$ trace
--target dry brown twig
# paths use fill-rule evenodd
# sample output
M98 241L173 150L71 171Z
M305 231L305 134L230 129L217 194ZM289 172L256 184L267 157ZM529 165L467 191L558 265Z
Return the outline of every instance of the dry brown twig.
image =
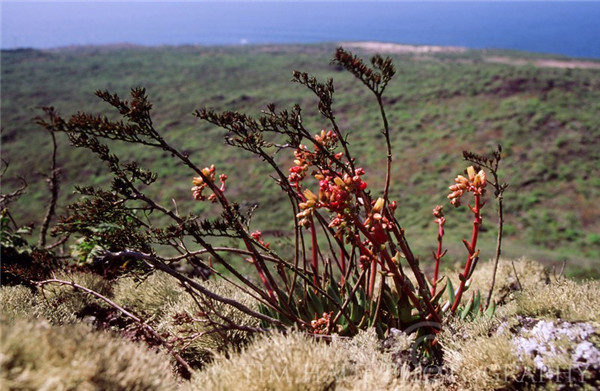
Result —
M149 333L165 347L170 355L180 364L184 371L184 376L189 377L192 373L192 369L188 363L176 352L174 350L172 345L161 337L157 331L144 321L132 313L128 311L103 295L95 291L80 285L72 281L67 281L53 278L42 281L35 282L35 284L42 288L46 285L51 284L56 284L68 286L78 289L103 301L129 318L138 324Z
M51 162L51 169L50 174L47 175L46 180L50 191L51 197L48 203L46 213L40 229L38 242L38 246L42 247L46 246L46 238L48 229L51 221L55 213L59 194L59 187L60 183L59 179L60 169L57 168L57 162L56 158L57 154L57 144L54 132L49 131L52 138L53 150Z

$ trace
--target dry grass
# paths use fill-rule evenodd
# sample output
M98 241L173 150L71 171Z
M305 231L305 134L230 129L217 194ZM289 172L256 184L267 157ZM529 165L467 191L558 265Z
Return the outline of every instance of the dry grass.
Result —
M314 341L299 333L291 333L287 335L263 336L240 354L234 354L229 360L223 355L218 355L213 363L193 378L191 389L218 390L242 390L246 391L271 390L289 391L294 390L324 390L335 385L337 377L341 375L344 359L341 355L332 355L328 345Z
M84 308L94 303L99 303L97 299L72 287L53 284L48 284L36 294L24 286L8 286L0 288L0 307L2 311L2 320L11 321L22 318L44 318L53 324L72 324L81 321L79 315ZM112 291L111 284L100 276L88 273L77 273L71 274L59 273L56 278L68 281L72 281L108 296Z
M147 316L160 317L168 307L176 303L185 292L176 279L162 272L156 272L151 275L142 281L138 281L132 277L128 277L120 279L117 284L114 291L114 298L115 302L141 316Z
M450 371L450 381L458 385L459 389L480 390L491 390L500 388L515 378L522 369L522 365L518 364L518 360L512 344L512 337L510 333L494 333L500 322L496 319L479 318L474 321L465 321L455 318L449 322L440 336L440 341L444 349L444 363Z
M493 319L481 318L470 320L449 319L440 337L447 374L433 381L425 379L409 369L405 354L397 354L411 346L412 340L402 334L384 348L373 331L362 332L352 339L335 338L328 343L295 331L284 334L275 333L256 337L246 332L228 329L221 334L209 332L204 311L211 306L233 322L250 327L258 327L258 320L221 303L192 298L173 278L157 273L138 285L132 278L123 278L113 287L98 276L81 274L57 276L96 290L150 320L156 329L169 334L169 340L177 341L183 357L199 370L190 381L180 385L181 390L228 390L415 390L447 388L481 390L533 385L519 382L524 374L531 376L536 370L532 357L518 357L514 344L522 317L590 323L600 328L600 281L580 283L548 276L542 265L522 258L514 264L524 291L517 290L515 274L510 261L501 261L498 271L496 297L502 299ZM53 389L173 389L177 386L167 357L156 355L143 346L136 345L105 333L98 333L83 325L68 324L82 321L77 313L97 300L70 287L52 285L44 289L45 298L24 287L1 287L0 295L3 324L2 343L2 382L9 389ZM256 300L223 282L210 281L201 283L215 293L234 299L251 308L257 309ZM478 265L471 289L486 293L492 270L490 262ZM569 369L569 356L558 356L547 362L553 367ZM36 319L40 317L64 326L53 327ZM569 341L558 340L553 343L561 346ZM563 351L570 352L569 346L563 346Z
M515 343L516 333L526 335L527 331L523 329L519 319L546 319L554 321L558 318L570 322L587 322L598 328L600 324L600 281L591 281L580 283L570 280L545 277L541 265L528 261L516 263L517 271L524 288L524 291L510 291L506 298L507 302L498 308L493 319L479 318L473 321L450 320L440 338L444 351L444 359L451 375L450 380L462 389L487 390L501 388L509 389L516 384L524 389L529 386L535 389L535 384L528 384L525 375L534 377L537 372L533 357L520 357L516 351ZM553 351L565 353L548 356L545 363L549 368L567 370L571 368L573 363L570 353L575 343L564 338L549 342ZM506 290L511 281L501 276L500 291ZM551 387L553 383L547 382L540 386ZM486 275L486 267L481 269Z
M575 281L564 279L552 281L550 284L534 290L530 289L526 289L517 298L515 312L518 315L528 316L536 318L554 319L558 318L570 322L591 322L596 324L600 324L600 281L589 281L581 283Z
M4 286L0 288L0 315L3 322L11 322L21 318L36 318L36 311L37 299L34 293L28 288L24 286Z
M233 350L239 350L242 346L246 345L252 336L248 332L232 329L219 332L211 332L212 327L206 323L206 318L203 313L209 316L214 321L227 327L227 322L216 316L208 315L210 309L216 310L225 318L238 325L255 328L260 326L258 320L232 307L213 300L203 300L199 297L194 298L189 293L183 293L176 302L172 302L164 308L164 313L157 326L158 330L169 333L170 335L181 339L180 346L182 356L194 366L201 366L212 359L213 355L218 352L227 352ZM213 281L199 282L204 286L216 294L236 300L249 308L257 310L257 303L254 298L229 285L223 281ZM183 316L190 321L180 323L175 320Z
M514 352L510 335L500 334L491 337L487 336L480 336L463 340L446 340L445 349L445 361L452 374L453 379L460 389L479 390L493 390L505 386L518 376L522 369Z
M496 296L514 291L520 283L524 289L535 289L548 283L548 272L544 265L538 262L525 258L521 258L517 260L500 259L498 266L495 285ZM494 264L492 260L480 263L475 272L472 287L478 289L487 294L492 278Z
M42 317L48 320L53 324L71 324L79 322L82 311L87 307L93 305L104 305L101 301L88 294L70 286L54 284L49 284L44 286L37 298L38 304L36 310L37 316ZM71 281L97 292L105 296L110 296L112 292L112 283L95 274L93 273L60 273L55 276L60 280Z
M392 349L382 352L381 343L377 338L375 332L371 329L356 336L350 340L337 340L330 347L332 355L341 354L345 359L343 376L338 379L338 390L358 390L362 391L385 390L417 390L441 388L441 384L435 381L424 379L419 373L410 370L407 362L395 361L393 354L408 349L412 346L413 338L402 336L396 337Z
M52 326L40 321L19 321L13 324L2 324L0 365L1 369L0 380L5 390L167 390L176 388L176 382L167 357L149 351L146 347L129 342L106 333L95 332L85 325L65 325L60 327Z
M520 283L524 289L529 289L534 290L546 285L549 279L547 271L543 265L539 263L526 258L522 258L514 261L504 259L500 259L498 266L495 283L493 298L496 302L506 302L514 299L514 293L518 291ZM486 262L480 262L477 266L469 285L469 291L474 292L480 291L484 302L487 297L493 274L494 262L491 260ZM452 272L450 271L446 273L452 282L455 290L459 283L458 274L462 270ZM517 273L513 270L512 261L513 262Z
M192 380L191 389L218 390L242 390L246 391L271 390L388 390L415 390L426 389L435 385L419 378L405 366L398 366L393 362L391 354L382 352L375 333L371 330L360 334L351 340L334 339L332 343L326 343L297 332L269 335L259 338L247 348L229 358L219 354L214 362L203 371L196 374Z

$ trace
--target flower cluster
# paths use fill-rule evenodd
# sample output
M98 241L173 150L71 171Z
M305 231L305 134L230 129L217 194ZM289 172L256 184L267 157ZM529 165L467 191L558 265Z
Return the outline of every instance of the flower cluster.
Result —
M356 175L352 176L344 173L341 177L336 173L332 173L328 171L323 171L323 174L317 174L313 176L319 180L319 200L323 206L333 212L341 213L350 206L349 204L352 195L366 189L367 185L361 178L361 175L364 175L364 169L358 168L356 171Z
M193 180L194 187L191 188L193 195L194 199L198 200L203 201L207 199L214 203L218 199L214 193L206 197L203 193L204 189L209 186L200 175L199 177L194 177ZM216 171L215 166L211 165L210 167L206 167L202 169L202 173L211 183L215 183ZM219 180L221 184L220 189L221 193L225 191L225 181L227 180L227 176L224 174L219 175Z
M295 159L294 162L295 165L289 169L290 173L288 177L289 182L300 192L300 182L305 178L309 168L315 164L319 160L321 153L319 147L315 146L315 151L311 151L304 145L299 145L294 154ZM327 150L334 150L337 144L337 135L332 131L328 131L322 130L320 134L315 135L314 139L319 146ZM333 156L339 160L343 155L342 153L338 153Z
M460 199L465 192L472 192L477 195L483 195L486 184L486 174L484 170L476 171L475 167L471 166L467 168L467 178L459 174L455 179L455 184L449 187L452 192L448 196L452 205L456 207L461 205Z
M337 136L333 131L329 130L330 131L321 130L320 134L315 135L314 138L316 142L317 143L323 147L329 149L335 148L337 145Z
M330 223L330 227L340 227L344 225L345 216L353 209L353 196L358 196L360 192L367 188L367 184L360 178L366 172L361 168L357 168L353 174L338 172L330 167L340 165L339 160L343 157L343 153L334 153L338 140L336 132L323 130L318 134L314 136L315 146L314 151L303 145L299 146L294 153L294 166L290 168L288 179L291 184L297 191L302 201L299 205L301 211L296 215L300 220L300 225L307 225L314 209L324 208L337 215ZM308 189L302 191L301 183L308 173L311 167L315 168L311 175L320 182L318 196Z
M446 223L446 219L443 212L443 207L444 206L438 205L433 209L434 223L436 223L442 226Z
M384 59L377 55L372 59L372 64L378 69L382 70L382 73L377 72L366 66L362 60L356 56L339 48L335 55L334 61L343 66L361 80L366 83L369 88L373 90L377 88L381 82L387 83L392 78L395 73L395 69L390 59Z
M267 249L269 249L270 245L270 243L264 241L263 236L262 238L262 233L260 230L256 230L251 234L252 238L258 242L261 245Z
M383 213L383 209L385 205L385 200L382 198L378 198L373 204L370 212L364 223L364 227L368 228L375 242L374 244L381 245L385 244L388 240L388 236L386 232L392 230L394 226L393 222L388 219ZM390 210L393 214L397 206L396 201L391 201L389 205Z
M322 334L324 335L328 333L331 322L331 317L333 313L334 312L325 313L327 312L323 313L321 318L314 320L311 321L311 326L313 335L314 334Z
M312 153L308 151L306 146L300 145L294 153L295 157L294 163L295 165L289 169L290 173L288 177L290 184L298 190L300 190L300 183L305 177L309 167L312 163Z
M359 261L358 265L361 270L363 270L369 267L373 261L377 262L383 267L384 265L374 253L370 248L373 248L372 243L368 240L361 241L359 236L357 234L354 241L357 245L359 249Z
M314 209L324 208L337 214L328 226L333 227L339 227L343 225L346 215L353 211L353 195L358 196L359 192L363 191L368 185L361 179L361 175L364 175L364 169L358 167L355 171L356 175L352 176L345 174L341 175L329 170L324 170L319 173L312 174L319 182L319 191L318 195L307 189L302 193L305 201L299 204L301 211L296 217L302 219L301 224L305 224L307 222L306 218L309 217Z

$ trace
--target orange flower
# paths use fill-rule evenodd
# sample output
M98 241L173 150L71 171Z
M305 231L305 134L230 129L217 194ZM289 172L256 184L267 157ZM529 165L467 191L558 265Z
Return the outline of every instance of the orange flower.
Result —
M270 245L270 243L265 242L262 236L262 232L259 230L257 230L252 233L251 234L252 238L256 240L256 241L267 249L269 249Z
M311 327L313 330L313 334L326 334L329 328L331 321L332 312L326 313L326 312L322 314L322 317L311 321Z
M455 184L450 186L449 188L452 192L447 197L450 201L450 203L456 207L461 205L461 198L465 192L470 192L481 195L484 193L484 189L487 183L485 170L481 170L477 173L474 166L468 166L467 171L468 178L467 178L459 174L455 179Z
M437 222L437 218L438 219L444 218L443 207L444 206L438 205L433 209L433 214L436 219L435 221Z
M203 193L204 189L209 186L204 180L202 176L192 178L192 182L194 186L190 189L192 190L194 199L203 201L207 199L213 202L216 202L216 196L214 193L207 197ZM202 174L213 184L216 180L216 169L214 165L209 166L211 167L206 167L201 170ZM224 173L219 176L220 183L221 181L220 191L223 192L225 191L225 184L227 177Z

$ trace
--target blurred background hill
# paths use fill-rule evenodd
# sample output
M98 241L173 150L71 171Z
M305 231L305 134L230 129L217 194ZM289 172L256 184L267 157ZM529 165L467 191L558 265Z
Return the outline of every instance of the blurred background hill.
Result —
M428 263L437 229L430 212L436 204L446 205L448 218L446 243L454 244L447 262L459 261L464 255L458 239L468 234L469 214L451 208L445 197L454 176L466 168L461 156L463 148L486 154L499 143L504 147L502 174L510 186L506 193L506 242L503 253L509 257L527 256L558 267L566 259L568 274L597 277L593 264L600 256L600 122L600 62L586 61L583 68L571 68L582 63L557 56L490 50L414 50L392 55L398 72L385 94L395 156L391 196L400 203L399 217L423 262ZM268 177L269 173L252 156L224 145L222 131L193 117L192 111L205 106L221 110L238 110L257 115L272 101L281 110L299 102L305 109L306 125L316 132L328 125L317 114L313 97L298 84L289 83L293 68L311 73L320 79L335 78L337 115L372 189L379 189L384 179L383 140L375 102L353 77L328 64L337 44L292 45L143 47L131 46L96 46L47 50L11 50L2 52L2 158L11 163L1 183L5 193L17 187L19 174L30 183L25 195L13 208L13 216L20 222L40 223L49 195L41 174L49 170L51 149L49 136L34 124L33 118L41 114L40 106L53 105L63 116L82 110L114 116L92 93L97 89L107 89L125 97L132 86L145 86L153 103L154 124L171 142L189 152L198 165L215 165L230 177L228 192L235 201L259 205L252 227L278 233L277 244L284 248L291 226L284 195ZM115 144L115 150L159 173L159 184L153 190L165 205L176 201L179 210L201 211L206 205L191 201L191 173L174 163L165 155ZM60 139L58 160L62 170L60 213L66 213L65 205L74 199L73 184L108 186L107 169L83 151L71 148L66 139ZM481 237L482 254L491 256L495 240L495 206L491 202L484 217L487 229ZM367 56L374 47L346 43L347 47ZM278 158L284 166L291 164L292 156L283 151ZM549 61L550 66L540 66L539 61Z
M20 224L32 222L39 227L49 195L44 179L50 167L51 140L33 121L43 106L54 106L65 117L80 110L114 116L93 94L96 89L107 89L124 97L132 87L145 86L154 105L153 116L157 128L176 145L186 150L201 165L215 164L229 175L229 193L246 207L259 206L253 224L284 249L291 218L283 203L283 196L260 163L247 154L225 147L221 131L194 118L192 111L205 106L221 110L241 110L257 116L271 101L281 110L299 102L304 108L307 124L315 133L328 125L317 115L312 96L300 86L289 83L293 68L335 80L337 114L373 190L383 183L383 142L376 106L367 92L346 73L328 65L337 44L367 57L378 51L392 56L399 72L385 93L395 155L392 196L401 206L400 219L423 262L428 262L436 234L430 210L437 204L448 205L447 244L453 244L447 263L465 258L459 239L468 234L468 214L450 208L445 197L452 178L466 167L460 156L463 149L486 154L500 142L504 149L502 172L510 186L506 193L506 244L503 253L510 257L528 256L557 268L566 259L568 274L598 277L595 264L600 258L600 44L600 2L495 2L491 1L389 2L368 1L268 2L143 2L28 2L9 0L1 2L1 157L10 164L2 180L2 193L15 190L23 176L30 186L11 212ZM190 201L191 173L174 163L165 155L115 144L115 151L159 172L159 183L153 190L165 204L184 210L204 211L205 205ZM59 214L66 214L66 205L74 200L74 184L108 186L107 170L83 151L70 148L66 139L59 138L58 164L63 168ZM489 205L481 245L485 258L494 246L494 207ZM278 157L285 168L292 160L284 151Z

